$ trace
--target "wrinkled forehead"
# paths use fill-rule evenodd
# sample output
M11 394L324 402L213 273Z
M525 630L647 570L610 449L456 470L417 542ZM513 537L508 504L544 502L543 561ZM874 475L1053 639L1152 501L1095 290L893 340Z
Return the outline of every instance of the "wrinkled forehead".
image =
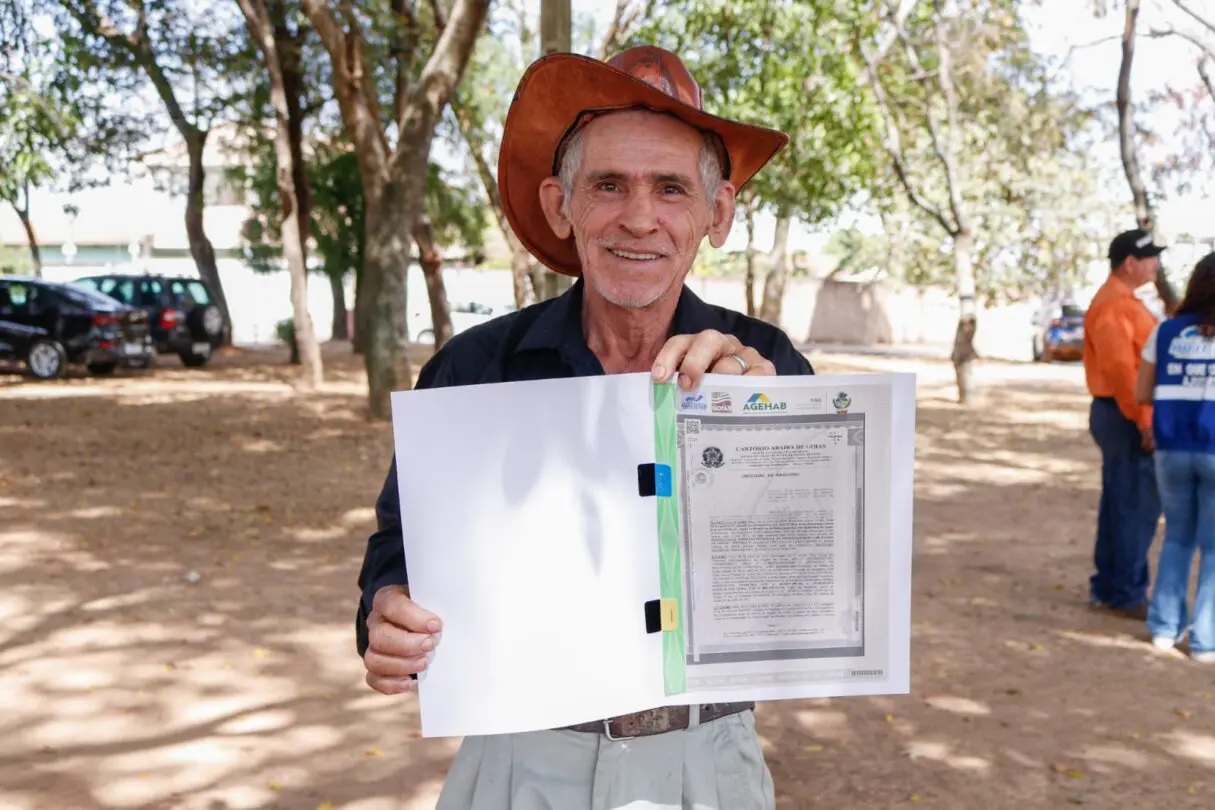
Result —
M557 175L570 142L576 133L580 134L584 151L587 140L593 140L602 145L600 138L609 139L626 148L628 142L645 139L670 143L672 152L680 151L686 147L692 160L697 161L706 136L717 150L720 161L724 149L716 135L697 128L670 112L651 110L641 106L583 113L569 129L555 152L552 173Z

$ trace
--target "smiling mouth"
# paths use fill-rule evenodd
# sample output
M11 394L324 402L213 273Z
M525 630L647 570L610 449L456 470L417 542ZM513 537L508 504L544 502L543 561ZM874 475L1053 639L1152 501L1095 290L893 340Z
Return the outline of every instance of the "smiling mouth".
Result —
M630 251L612 248L608 248L608 252L619 258L631 261L652 261L664 258L663 254L650 252Z

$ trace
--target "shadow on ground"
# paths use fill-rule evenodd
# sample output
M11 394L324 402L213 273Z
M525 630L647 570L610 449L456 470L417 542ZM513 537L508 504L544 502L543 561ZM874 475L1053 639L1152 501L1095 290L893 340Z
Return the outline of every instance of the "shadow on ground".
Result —
M171 368L106 380L80 377L48 385L5 377L0 385L0 676L7 710L0 718L0 806L24 808L166 808L196 810L431 807L455 743L417 739L416 703L368 691L353 646L354 581L391 451L390 429L364 421L358 360L330 351L330 382L320 395L296 396L280 353L236 355L201 371ZM1209 806L1215 801L1215 671L1148 648L1138 625L1089 612L1084 601L1096 490L1096 455L1086 434L1083 388L1058 373L996 384L979 408L964 410L951 403L937 363L897 360L910 370L931 365L919 400L912 695L897 697L793 702L760 706L760 726L782 807L883 808L910 805L958 808ZM865 370L864 360L823 358L818 370Z

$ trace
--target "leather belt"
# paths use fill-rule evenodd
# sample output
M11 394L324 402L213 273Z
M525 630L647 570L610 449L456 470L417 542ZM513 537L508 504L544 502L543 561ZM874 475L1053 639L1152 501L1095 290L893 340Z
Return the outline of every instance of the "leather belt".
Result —
M642 737L688 728L691 714L690 707L685 705L657 708L601 720L592 721L565 727L569 730L592 733L603 733L610 739ZM699 721L704 723L754 708L756 703L752 702L745 702L700 704Z

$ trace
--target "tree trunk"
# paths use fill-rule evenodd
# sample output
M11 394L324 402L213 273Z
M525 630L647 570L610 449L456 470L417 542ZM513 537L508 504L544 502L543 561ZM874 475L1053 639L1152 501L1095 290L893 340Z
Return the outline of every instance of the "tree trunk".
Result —
M1133 103L1131 96L1131 78L1137 20L1140 9L1140 0L1126 0L1124 31L1122 35L1122 56L1117 84L1116 103L1119 120L1119 135L1121 158L1124 170L1132 195L1136 219L1139 227L1150 233L1154 232L1156 223L1153 207L1146 190L1134 142ZM1173 313L1179 303L1178 296L1163 269L1156 275L1155 287L1167 313Z
M304 390L316 390L322 384L322 358L308 307L306 270L303 236L307 229L302 220L295 180L299 174L291 141L292 128L287 92L275 34L264 0L238 0L252 38L259 45L270 80L270 100L275 113L275 133L274 137L276 181L282 215L281 230L284 256L288 267L293 315L293 356L300 358L302 369L296 386Z
M412 371L406 349L406 277L410 259L409 238L423 209L430 150L436 125L464 71L488 11L489 0L457 0L448 7L442 30L421 74L395 107L397 144L389 146L372 71L364 62L364 44L356 24L347 31L348 3L340 16L329 0L302 0L301 6L330 57L335 94L347 136L353 145L364 190L366 242L356 307L367 372L369 417L378 421L391 419L391 392L413 386Z
M376 420L389 420L391 416L391 392L412 386L412 369L405 349L407 300L406 293L406 275L411 256L410 245L406 237L421 206L420 193L411 201L402 191L399 183L383 183L382 193L368 200L367 217L368 234L361 293L365 302L362 323L362 344L369 389L369 415Z
M18 216L25 231L33 265L35 277L42 277L42 261L37 238L29 213L28 190L26 190L26 201L23 207L14 202L12 205Z
M348 327L348 311L345 298L344 282L343 278L335 274L328 274L333 300L333 310L331 340L346 340L350 338Z
M780 325L782 304L788 269L788 240L792 217L782 214L776 219L773 247L770 257L770 267L765 280L762 305L760 311L760 318L774 325Z
M548 273L547 269L538 262L530 261L527 273L532 294L531 302L537 302L543 300L546 292L545 287L545 278Z
M271 13L274 25L274 36L286 99L288 139L292 161L292 178L297 198L299 214L298 220L301 248L306 269L311 226L311 191L306 159L303 152L304 100L307 85L301 61L301 51L304 35L302 31L292 32L287 24L287 13L283 0L271 0Z
M973 365L978 356L975 347L975 337L977 330L977 310L973 261L974 238L970 231L961 231L953 235L953 253L955 269L955 279L959 301L959 317L951 359L954 366L958 392L958 402L964 405L970 402L974 393Z
M754 208L753 203L749 200L745 208L747 238L746 249L746 264L744 288L746 303L746 315L755 317L755 233Z
M515 235L506 218L495 174L484 156L485 139L481 131L472 121L467 108L460 105L458 99L453 99L452 105L461 134L472 157L495 220L510 250L513 287L516 307L521 308L538 300L539 288L531 283L532 270L536 263L531 255Z
M452 336L453 330L442 271L442 259L433 237L433 229L428 215L421 214L413 230L414 239L419 253L419 262L427 285L431 316L435 351L442 347Z
M352 352L356 355L366 355L366 336L368 332L369 307L368 305L369 297L366 290L367 286L364 282L366 275L365 271L366 265L366 251L364 251L364 271L356 275L354 313L354 333L352 337Z
M223 315L225 326L222 343L230 346L232 328L229 308L218 272L214 250L204 228L204 214L205 202L203 194L205 175L203 152L208 132L194 129L186 139L186 143L189 160L189 177L185 224L191 253L200 277L209 285L215 298L214 302Z
M536 301L531 283L530 273L532 262L530 254L525 250L520 253L516 253L512 245L511 252L511 267L514 298L516 307L520 309ZM515 241L511 235L507 242Z

